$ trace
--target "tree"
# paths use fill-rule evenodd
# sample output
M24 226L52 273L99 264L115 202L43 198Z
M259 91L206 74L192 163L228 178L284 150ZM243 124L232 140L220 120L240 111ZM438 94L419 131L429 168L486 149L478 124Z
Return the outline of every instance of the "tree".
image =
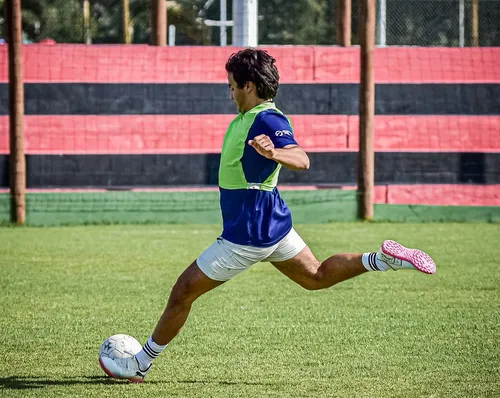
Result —
M83 19L81 2L78 0L23 0L22 4L23 8L23 30L30 40L37 41L47 38L51 38L58 42L83 42Z
M335 0L259 0L259 44L307 44L326 45L335 43ZM387 44L392 45L425 45L430 46L443 45L458 46L458 8L456 0L387 0ZM23 29L28 40L36 42L49 37L60 43L83 43L83 13L82 0L23 0ZM203 21L207 19L219 20L220 0L167 0L168 23L176 26L176 45L200 45L219 44L219 28L206 26ZM122 0L91 0L91 34L93 43L123 43ZM500 45L500 7L496 7L500 0L480 1L479 14L479 39L482 46ZM149 43L151 35L150 10L150 0L130 0L131 19L133 26L133 43ZM353 44L357 44L357 1L352 1L352 12ZM470 45L470 2L465 1L466 31L466 45ZM228 20L232 14L232 0L227 0ZM0 20L5 37L5 20ZM229 27L227 36L230 45L231 31ZM5 0L0 0L0 8L4 6Z
M82 0L23 0L23 29L30 41L36 42L49 37L60 43L83 43L83 11ZM91 0L91 34L93 43L123 43L122 0ZM167 1L168 22L177 26L177 44L210 44L210 37L208 33L208 27L203 26L197 19L196 0L183 0L179 1ZM134 32L133 37L133 43L149 43L151 34L150 11L150 0L130 0L131 20ZM4 0L0 0L0 5L3 5Z
M328 0L298 0L294 1L280 0L274 0L272 1L261 1L259 4L259 14L262 19L259 25L259 43L266 44L334 44L334 17L332 5Z
M334 34L335 29L333 8L334 0L259 0L258 7L259 22L258 31L260 44L333 44L335 39ZM194 0L184 0L179 2L186 5L190 2L197 11L199 17L203 19L220 20L220 1ZM212 43L219 44L219 28L214 26L211 30ZM228 20L233 15L232 0L227 0ZM228 42L231 43L231 28L228 28ZM208 4L208 9L203 7Z

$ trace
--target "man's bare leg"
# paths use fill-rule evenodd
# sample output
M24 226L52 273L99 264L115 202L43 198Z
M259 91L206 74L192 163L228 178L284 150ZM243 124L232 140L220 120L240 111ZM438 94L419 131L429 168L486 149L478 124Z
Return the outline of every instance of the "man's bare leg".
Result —
M307 245L301 252L291 259L285 261L272 263L279 271L306 289L311 290L315 290L327 288L346 280L358 276L368 271L362 264L362 254L346 253L333 255L321 263L315 256Z
M285 275L306 289L311 290L324 289L368 271L381 271L406 269L419 271L426 274L434 274L436 270L436 264L428 254L418 249L411 249L391 240L385 240L378 252L370 252L362 254L348 253L336 254L321 262L315 256L307 246L293 258L280 262L273 262L274 266Z
M190 312L192 304L198 297L222 284L223 282L210 279L201 271L195 261L184 271L178 279L171 292L166 308L159 320L153 333L152 338L157 345L167 345L181 330Z
M139 383L142 382L151 368L152 360L159 356L168 343L179 333L186 321L191 309L192 304L198 297L222 284L223 282L210 279L202 272L195 261L181 274L173 288L170 295L167 306L159 320L153 334L144 345L141 351L131 358L118 358L114 359L106 358L100 358L100 362L101 366L106 373L113 377L126 378L133 382Z

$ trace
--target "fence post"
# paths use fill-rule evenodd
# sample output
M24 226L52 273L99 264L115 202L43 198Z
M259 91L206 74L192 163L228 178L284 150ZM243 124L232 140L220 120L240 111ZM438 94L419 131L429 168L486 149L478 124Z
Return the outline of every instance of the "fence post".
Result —
M386 47L386 0L378 0L378 15L376 18L376 44L381 47Z
M159 46L165 46L167 41L167 17L166 0L151 0L151 15L152 41L152 45Z
M464 47L465 45L465 0L459 0L459 47Z
M336 5L336 44L340 46L351 46L351 0L337 0Z
M472 45L478 48L479 44L479 9L478 11L479 4L479 0L472 0Z
M375 89L373 71L373 58L375 37L375 20L376 0L361 0L360 17L360 63L359 110L359 140L358 163L358 217L363 220L371 220L373 216L374 172L373 129L374 125Z
M24 102L23 69L23 59L21 9L21 0L7 0L8 48L9 80L9 101L10 153L9 159L10 175L11 217L12 222L21 225L25 223L26 215L26 168L24 150L24 128L23 130Z
M232 18L233 22L232 35L232 46L250 47L254 47L258 45L258 0L232 0Z
M220 0L220 24L221 22L220 31L220 46L226 46L227 44L227 27L225 24L227 21L227 0Z
M83 0L83 13L84 35L84 43L89 45L92 43L90 27L90 0Z
M123 16L123 33L124 43L127 44L131 44L130 19L130 5L129 0L122 0Z

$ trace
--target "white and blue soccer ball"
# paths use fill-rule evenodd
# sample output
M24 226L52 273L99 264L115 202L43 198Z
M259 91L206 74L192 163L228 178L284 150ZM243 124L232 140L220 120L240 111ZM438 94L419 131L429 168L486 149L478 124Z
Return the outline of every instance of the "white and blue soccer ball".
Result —
M99 358L106 357L111 359L132 357L141 351L142 345L133 337L129 335L123 334L117 334L107 338L102 344L100 348L99 354Z

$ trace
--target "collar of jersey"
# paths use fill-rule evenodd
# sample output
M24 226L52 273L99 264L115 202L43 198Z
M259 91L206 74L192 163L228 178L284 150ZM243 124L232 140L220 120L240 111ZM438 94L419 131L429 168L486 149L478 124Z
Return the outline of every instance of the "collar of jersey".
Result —
M270 101L266 101L248 110L247 112L243 113L240 112L239 115L240 116L244 117L246 114L250 114L252 110L253 111L257 111L261 108L271 109L275 109L276 108L275 103Z

